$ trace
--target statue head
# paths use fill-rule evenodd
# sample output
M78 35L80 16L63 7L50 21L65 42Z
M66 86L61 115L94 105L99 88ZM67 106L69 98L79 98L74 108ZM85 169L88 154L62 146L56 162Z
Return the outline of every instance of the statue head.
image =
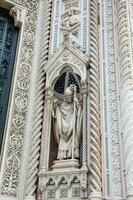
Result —
M66 101L66 102L71 103L73 100L74 93L75 89L75 85L70 85L65 91L64 93Z

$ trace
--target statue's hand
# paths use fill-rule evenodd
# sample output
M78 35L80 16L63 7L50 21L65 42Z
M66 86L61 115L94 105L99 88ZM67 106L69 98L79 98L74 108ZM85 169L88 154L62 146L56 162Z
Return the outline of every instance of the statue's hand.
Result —
M74 95L73 100L78 106L79 102L76 96L75 97Z
M53 109L52 109L54 113L56 111L57 105L58 100L55 98L53 100ZM53 116L54 116L54 115L53 114Z
M56 109L54 105L53 107L52 112L52 116L55 120L56 118L55 111Z

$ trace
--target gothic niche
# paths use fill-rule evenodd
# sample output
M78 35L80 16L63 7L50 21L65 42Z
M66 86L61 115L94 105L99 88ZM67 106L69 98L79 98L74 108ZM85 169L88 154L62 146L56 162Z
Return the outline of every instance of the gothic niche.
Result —
M82 104L81 89L81 85L80 81L81 79L78 75L73 73L72 70L67 70L67 72L62 72L59 78L55 81L53 91L53 95L52 120L52 129L51 133L50 150L50 155L49 159L50 163L50 167L55 168L59 168L59 169L66 165L72 167L79 167L79 160L81 163L81 155L80 150L82 133Z
M44 121L42 133L41 150L40 169L39 176L38 195L37 200L62 199L66 199L71 198L77 200L84 199L88 199L88 193L87 178L88 174L87 157L87 129L86 125L87 115L86 109L87 103L87 94L86 73L86 68L82 67L83 72L77 68L72 67L65 64L65 66L57 66L57 69L52 67L48 69L46 81L45 98L44 117Z

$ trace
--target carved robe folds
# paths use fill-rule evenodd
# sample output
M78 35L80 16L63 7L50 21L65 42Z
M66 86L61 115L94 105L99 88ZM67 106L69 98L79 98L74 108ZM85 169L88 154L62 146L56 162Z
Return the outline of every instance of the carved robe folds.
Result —
M63 159L67 159L72 158L72 150L73 152L74 158L79 158L79 144L80 140L81 128L82 116L81 107L79 103L77 105L75 102L75 112L74 109L74 102L69 103L67 102L63 102L61 105L56 107L55 112L54 126L55 138L59 146L58 147L58 158L59 160ZM73 134L74 132L74 136Z

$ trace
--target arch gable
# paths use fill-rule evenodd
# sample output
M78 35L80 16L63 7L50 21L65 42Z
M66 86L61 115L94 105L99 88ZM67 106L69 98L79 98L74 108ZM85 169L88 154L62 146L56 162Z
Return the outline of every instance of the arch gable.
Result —
M78 52L74 49L72 48L68 48L68 46L66 46L58 52L47 64L44 69L46 71L47 77L46 86L49 87L50 87L53 82L60 74L65 67L67 72L67 68L71 68L74 72L74 73L78 74L81 78L81 80L86 80L87 76L87 72L88 58L83 55L83 54Z

